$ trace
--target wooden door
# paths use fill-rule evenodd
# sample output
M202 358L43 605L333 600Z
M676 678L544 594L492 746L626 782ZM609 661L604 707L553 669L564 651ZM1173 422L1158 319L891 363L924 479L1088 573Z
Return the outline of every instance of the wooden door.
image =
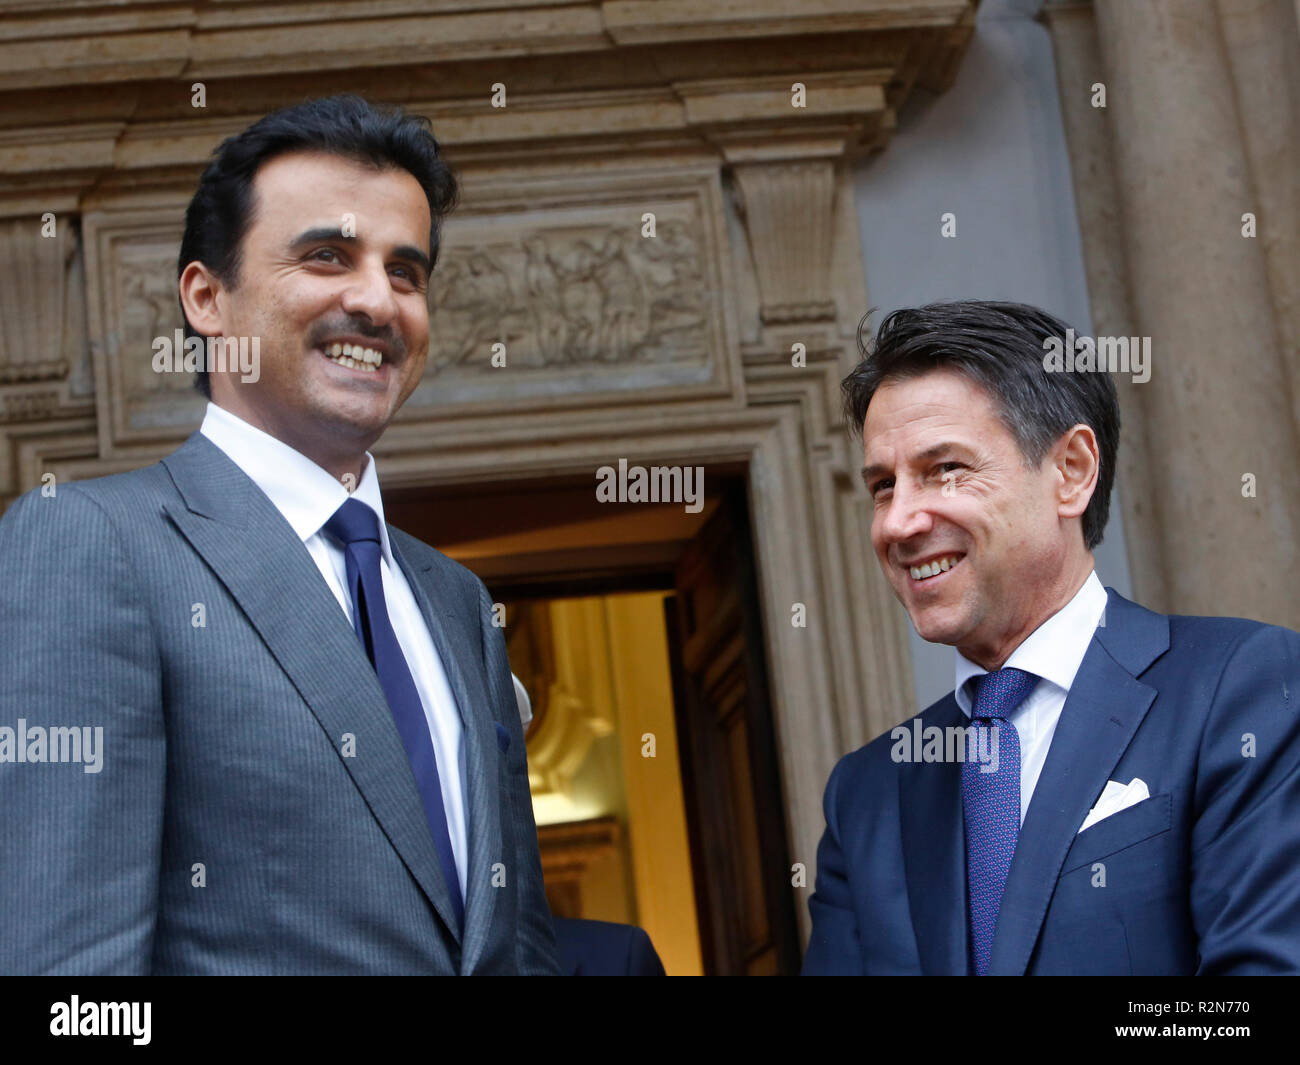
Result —
M781 787L767 687L755 574L743 484L735 487L685 551L675 570L676 596L667 603L679 741L706 973L742 975L797 974L800 960Z

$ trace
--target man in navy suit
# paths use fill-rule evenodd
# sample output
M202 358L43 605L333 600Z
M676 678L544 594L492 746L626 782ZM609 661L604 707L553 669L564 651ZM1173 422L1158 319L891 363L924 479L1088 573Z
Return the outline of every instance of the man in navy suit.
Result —
M1229 974L1300 972L1300 634L1243 619L1161 616L1101 587L1091 556L1105 526L1119 437L1117 393L1105 372L1049 372L1043 356L1067 328L1053 317L1023 305L971 301L900 310L883 320L873 348L844 383L847 413L864 440L864 480L875 504L871 537L879 562L921 637L956 647L955 691L910 721L840 760L827 785L805 974Z

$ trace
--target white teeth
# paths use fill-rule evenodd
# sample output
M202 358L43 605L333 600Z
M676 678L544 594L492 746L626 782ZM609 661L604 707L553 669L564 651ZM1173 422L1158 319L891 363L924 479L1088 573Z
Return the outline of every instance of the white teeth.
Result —
M918 567L914 565L908 569L913 580L922 580L947 571L958 562L958 556L946 556L931 562L925 563Z
M383 360L383 354L377 350L349 343L325 344L322 348L323 353L332 360L346 367L371 372L377 371Z

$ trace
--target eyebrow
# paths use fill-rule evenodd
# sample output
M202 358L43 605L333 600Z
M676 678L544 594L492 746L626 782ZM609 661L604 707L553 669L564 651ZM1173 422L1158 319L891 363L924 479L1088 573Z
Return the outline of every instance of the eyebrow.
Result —
M914 457L914 461L919 462L931 461L945 453L956 452L969 455L969 448L956 442L946 441L929 446ZM879 464L871 464L862 469L861 474L864 485L869 488L871 479L890 472L887 467Z
M357 237L345 235L340 227L316 227L302 232L290 241L289 246L290 250L296 250L310 244L325 242L338 242L354 246L360 243ZM418 265L427 279L431 274L431 265L429 257L417 248L410 245L402 245L393 249L391 255Z

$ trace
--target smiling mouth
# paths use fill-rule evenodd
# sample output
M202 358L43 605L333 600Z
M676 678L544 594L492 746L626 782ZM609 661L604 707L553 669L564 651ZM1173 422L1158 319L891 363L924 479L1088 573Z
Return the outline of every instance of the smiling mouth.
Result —
M939 581L965 557L960 552L937 557L918 566L905 567L914 585L925 584Z
M385 376L389 364L385 354L377 349L357 344L335 342L323 345L315 349L328 361L339 367L350 370L358 374Z

